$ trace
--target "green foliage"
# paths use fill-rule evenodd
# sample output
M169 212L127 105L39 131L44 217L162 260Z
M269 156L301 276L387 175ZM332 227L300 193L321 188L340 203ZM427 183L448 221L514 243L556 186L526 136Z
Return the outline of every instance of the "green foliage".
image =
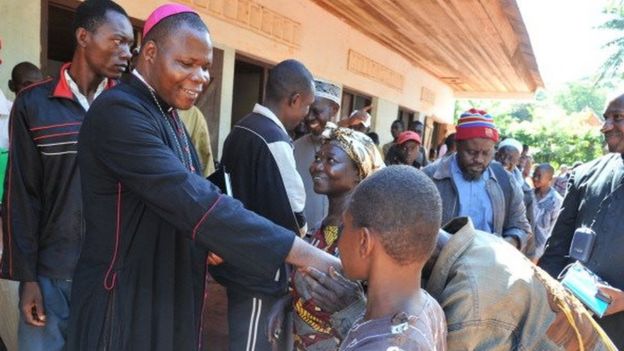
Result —
M562 164L572 164L577 161L586 162L596 158L603 154L603 138L600 132L595 128L580 128L581 122L576 118L568 115L569 120L564 119L558 122L551 121L542 121L542 123L530 124L523 122L510 125L507 129L500 130L505 135L510 136L531 147L530 153L537 163L549 162L556 167Z
M612 51L612 53L603 64L598 73L598 77L597 81L607 80L615 78L621 78L624 61L624 35L621 35L616 38L608 42L603 47ZM624 33L624 1L620 0L612 0L607 5L603 12L611 16L609 20L599 27L603 29Z
M609 0L603 11L611 17L601 28L618 32L620 36L605 45L612 53L595 77L583 79L569 83L557 92L551 93L541 90L536 93L534 100L529 103L521 103L505 101L481 100L461 100L456 103L456 117L467 109L474 107L488 111L493 117L502 137L512 137L530 146L530 151L536 162L548 162L557 167L562 164L572 164L577 161L586 162L601 156L604 151L604 139L594 121L591 125L592 112L600 116L606 107L607 94L617 91L616 85L620 85L624 76L624 0Z
M610 14L624 14L624 1L622 0L608 0L605 7L603 12Z
M588 107L600 114L605 109L605 102L607 94L605 90L602 86L593 84L593 83L587 80L583 80L584 81L571 82L560 92L556 95L555 100L558 105L563 108L566 113L569 114L582 111L587 107Z
M512 110L510 113L511 117L519 121L532 121L533 117L533 106L530 104L526 103L522 103L520 104L516 104L512 106Z
M456 101L455 114L456 118L464 111L474 107L488 111L493 117L502 137L512 137L530 146L530 153L537 163L548 162L557 167L562 164L572 164L577 161L586 162L603 155L604 144L603 139L598 127L592 127L586 122L591 112L586 109L587 101L591 101L591 107L597 109L599 114L603 111L604 97L604 93L597 88L593 100L585 98L593 87L585 81L570 84L552 98L546 91L539 91L533 103L517 103L506 101L480 100L460 100Z

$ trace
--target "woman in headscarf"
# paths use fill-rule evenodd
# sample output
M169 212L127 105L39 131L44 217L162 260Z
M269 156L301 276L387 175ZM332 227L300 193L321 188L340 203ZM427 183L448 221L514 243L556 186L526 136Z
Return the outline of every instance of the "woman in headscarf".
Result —
M313 245L334 255L338 256L337 245L342 229L342 215L351 193L362 180L377 170L385 166L378 150L372 140L364 134L348 128L325 129L322 144L310 168L314 184L314 191L327 196L329 201L328 214L321 222L320 227L308 234L308 239ZM294 342L296 350L337 350L341 338L338 332L332 329L330 319L333 311L326 311L321 307L325 301L314 302L318 299L305 300L300 294L301 285L296 273L293 280L294 338Z

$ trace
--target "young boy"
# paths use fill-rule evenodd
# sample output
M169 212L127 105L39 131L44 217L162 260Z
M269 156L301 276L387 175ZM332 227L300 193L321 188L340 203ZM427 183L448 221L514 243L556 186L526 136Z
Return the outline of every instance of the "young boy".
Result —
M536 202L535 211L534 229L536 240L536 257L538 258L543 254L546 241L549 237L559 213L563 200L562 196L551 186L553 178L554 170L552 166L546 162L537 166L533 174L534 194Z
M416 132L410 131L403 131L399 136L397 142L403 157L404 164L412 165L416 162L420 155L421 138Z
M443 311L436 301L420 287L422 269L433 251L441 221L441 199L433 182L423 173L410 166L393 166L381 170L364 180L355 190L344 217L343 233L338 245L345 274L350 280L368 280L368 296L365 315L354 324L341 345L340 350L446 350L446 325Z
M420 268L412 273L400 272L402 265L388 264L390 251L401 257L419 257L423 253L414 250L418 246L401 233L416 233L424 246L430 235L424 234L434 220L425 216L436 218L440 210L437 202L425 190L429 186L410 177L410 183L400 176L390 177L389 173L401 171L394 165L372 175L358 186L345 216L343 233L338 245L345 274L352 279L368 279L369 286L365 312L361 301L353 302L354 287L347 287L345 278L331 270L326 274L309 268L310 298L334 301L334 310L339 311L332 316L332 326L344 337L341 350L431 350L447 348L451 350L616 350L612 343L578 300L570 295L559 283L533 264L521 253L502 239L474 228L469 217L455 218L438 234L436 249L421 274ZM410 292L426 301L431 298L419 289L418 281L422 276L427 281L426 289L443 307L448 328L447 336L441 329L445 326L438 307L414 308L419 298L410 297ZM404 324L398 311L404 311L417 322ZM391 217L393 213L400 213L404 207L413 215L408 218ZM370 210L362 199L368 199L378 207ZM395 315L393 326L392 319L379 317ZM413 273L417 280L410 279ZM441 340L448 344L437 344Z

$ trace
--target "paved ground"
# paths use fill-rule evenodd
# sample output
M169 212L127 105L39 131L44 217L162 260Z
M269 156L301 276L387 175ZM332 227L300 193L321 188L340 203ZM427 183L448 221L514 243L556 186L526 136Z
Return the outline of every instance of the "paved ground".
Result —
M225 289L213 280L211 278L208 283L208 303L206 307L206 312L203 317L204 327L204 336L203 351L228 351L227 334L227 298Z

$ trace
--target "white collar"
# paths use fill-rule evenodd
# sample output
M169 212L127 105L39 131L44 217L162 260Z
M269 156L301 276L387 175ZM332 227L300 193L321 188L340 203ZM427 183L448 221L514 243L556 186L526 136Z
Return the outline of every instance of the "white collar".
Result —
M281 121L278 118L270 109L260 104L256 103L253 109L253 112L256 113L260 114L268 118L278 125L288 136L288 132Z
M146 86L153 94L157 94L155 89L150 85L140 73L140 72L137 71L139 70L133 69L132 74L139 79L142 83L146 85ZM173 107L170 107L167 112L171 112L173 109Z
M147 83L145 79L140 73L137 69L133 69L132 72L132 74L136 77L143 83L152 91L155 91L155 89L153 89L149 83Z
M136 77L150 90L154 96L159 95L156 93L156 89L152 88L152 87L139 72L136 69L136 68L132 70L132 74ZM166 111L170 114L173 109L173 106L172 106ZM157 100L156 103L159 103Z
M78 86L68 73L69 69L65 69L63 73L64 73L64 77L69 86L71 91L80 104L85 110L89 110L90 104L87 97L80 92ZM97 88L94 94L94 100L103 92L106 87L108 83L108 78L104 78Z

